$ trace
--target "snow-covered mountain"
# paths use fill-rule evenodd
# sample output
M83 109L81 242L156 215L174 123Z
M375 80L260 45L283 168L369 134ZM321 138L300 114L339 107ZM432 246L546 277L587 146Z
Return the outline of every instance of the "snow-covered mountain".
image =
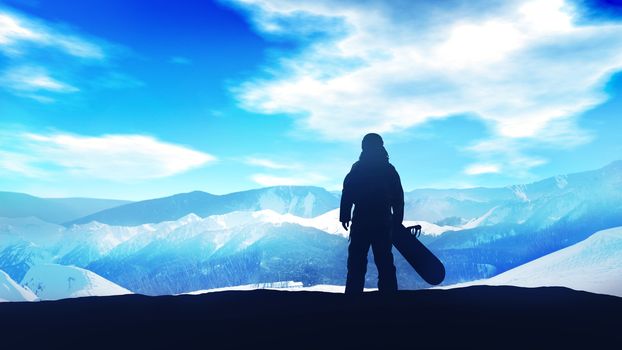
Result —
M616 161L600 169L572 174L554 176L534 183L514 185L501 188L437 189L422 189L409 192L405 194L406 207L404 216L409 220L422 220L443 225L459 226L476 219L486 217L478 223L478 226L488 226L500 224L527 224L540 228L547 227L573 212L581 214L576 210L583 206L588 211L587 205L596 207L600 204L612 202L617 205L621 202L622 194L622 161Z
M154 294L176 293L191 290L258 282L263 277L268 281L286 275L292 278L299 277L307 284L329 284L342 283L348 232L344 230L338 220L338 209L313 218L304 218L289 214L280 214L271 210L239 211L202 218L194 214L187 215L177 220L136 226L115 226L93 222L67 228L34 220L12 220L6 235L16 237L13 244L0 251L0 268L4 268L16 279L21 280L31 267L47 263L79 266L93 271L115 282L141 293ZM441 226L419 221L405 224L423 224L424 235L437 235L446 230L457 230L457 227ZM40 235L49 236L48 240L36 239L36 243L28 241L29 236L36 238ZM305 267L305 263L318 261L314 267ZM280 272L272 265L277 265L288 272ZM20 232L20 221L25 227ZM219 275L209 275L217 270ZM283 245L292 247L284 250Z
M32 217L10 218L0 217L0 250L5 247L19 242L24 241L39 245L49 245L63 238L64 227L59 225L46 222L38 218Z
M440 189L418 189L405 194L405 219L411 221L418 220L444 226L462 227L468 223L477 223L471 227L513 223L518 224L526 223L543 228L553 223L596 197L600 201L613 199L620 194L622 171L622 160L597 170L553 177L529 184L522 184L498 188ZM339 207L339 194L318 187L298 186L279 186L239 192L223 195L214 195L199 191L132 203L105 210L73 221L68 224L80 224L96 221L109 224L129 226L175 220L192 213L202 217L224 214L235 211L258 211L268 209L276 212L306 218L316 217Z
M12 279L8 274L1 270L0 271L0 302L13 301L33 301L37 299L37 296L29 290L21 286Z
M105 217L123 221L136 214L140 222L154 217L157 222L128 225L114 225L91 221L66 227L47 223L35 218L0 219L0 267L15 280L22 280L30 267L46 263L73 265L90 270L113 282L137 292L148 294L166 294L274 281L297 280L306 284L342 284L345 277L345 260L348 234L338 221L338 196L320 189L304 187L276 187L222 196L215 196L199 192L131 204L100 213ZM405 225L422 224L424 234L420 239L445 263L447 284L491 277L583 240L593 232L622 225L622 161L595 171L552 178L531 184L498 189L418 190L418 205L429 203L428 212L422 209L422 218L431 213L443 219L434 223L423 220L406 220ZM399 283L403 288L416 288L426 286L396 252ZM369 267L368 286L374 286L375 268ZM188 213L176 216L193 208L202 208L203 213ZM177 218L161 222L166 215ZM331 198L324 200L317 199L326 194Z
M450 287L461 287L475 285L509 285L525 287L560 286L597 293L614 295L622 297L622 226L597 232L583 241L532 261L491 278L458 284Z
M175 294L189 291L255 283L296 279L308 284L341 283L345 269L345 264L347 240L339 235L331 234L312 228L289 223L254 222L225 228L214 227L212 220L197 218L193 221L169 231L143 232L120 244L105 256L89 264L86 268L130 289L145 294Z
M535 259L584 240L594 232L613 227L622 226L622 162L615 162L599 170L551 178L528 185L511 187L516 199L497 204L473 222L478 222L477 227L458 231L449 231L429 242L430 249L437 253L447 268L446 283L450 284L477 279L488 278L504 272Z
M30 289L40 300L55 300L67 298L90 296L107 296L114 295L131 294L132 292L90 271L74 266L66 266L55 264L41 264L32 267L26 274L20 285Z
M110 224L131 226L149 223L157 223L165 221L173 221L192 213L202 217L228 213L234 211L255 211L269 209L281 214L290 214L308 218L320 215L338 207L340 202L338 197L322 188L306 186L279 186L239 192L223 195L215 195L198 191L174 195L169 197L155 199L137 202L106 210L72 221L67 225L87 223L93 221Z

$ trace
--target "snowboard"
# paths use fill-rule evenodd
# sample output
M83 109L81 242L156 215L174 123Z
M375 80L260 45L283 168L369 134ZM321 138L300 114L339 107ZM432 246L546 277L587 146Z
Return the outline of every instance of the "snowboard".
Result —
M444 280L445 274L445 268L441 261L428 249L421 243L417 237L420 233L421 228L419 225L415 226L405 227L402 225L393 231L393 244L405 259L426 282L432 285L438 285Z

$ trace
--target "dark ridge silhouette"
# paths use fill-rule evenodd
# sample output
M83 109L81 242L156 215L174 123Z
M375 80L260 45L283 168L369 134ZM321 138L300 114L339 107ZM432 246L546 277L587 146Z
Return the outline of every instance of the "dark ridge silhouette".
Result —
M563 288L528 288L479 286L449 290L400 291L388 297L378 293L365 293L358 297L319 292L249 291L234 291L196 295L150 297L139 295L70 299L51 302L0 303L0 325L3 349L27 348L56 349L84 348L139 349L232 348L306 348L310 349L365 348L385 349L398 348L478 348L504 349L509 348L539 349L549 347L553 349L572 348L590 349L615 348L622 340L619 321L622 314L622 298L581 292Z

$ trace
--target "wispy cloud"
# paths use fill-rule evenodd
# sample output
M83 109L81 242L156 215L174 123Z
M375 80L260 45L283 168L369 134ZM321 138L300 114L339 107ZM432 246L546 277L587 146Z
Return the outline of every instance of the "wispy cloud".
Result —
M19 91L37 91L42 90L63 93L77 92L79 89L66 83L64 83L52 77L46 69L41 67L25 66L10 68L0 79L1 82L11 89Z
M268 77L245 82L234 90L243 108L264 113L288 113L299 120L299 126L313 130L329 139L356 139L370 130L386 133L395 132L422 124L433 119L468 114L480 119L489 127L493 136L488 142L511 144L516 147L510 155L488 152L480 161L489 162L488 156L508 164L520 159L524 166L534 166L545 161L536 156L526 156L523 151L533 142L564 148L590 141L572 120L582 112L604 101L603 85L613 73L622 69L622 24L610 23L578 24L578 11L569 1L557 0L487 1L477 2L412 2L304 0L296 1L239 0L235 3L248 10L258 29L267 35L315 38L307 47L288 58L281 58L265 70ZM333 26L319 25L327 21L339 23ZM326 34L310 37L315 32Z
M32 157L26 154L10 151L0 150L0 174L6 174L10 173L17 174L32 178L44 178L50 174L34 165L38 162L38 157Z
M295 169L300 167L299 165L290 163L277 162L269 159L253 157L249 157L245 159L245 163L249 165L261 167L269 169Z
M260 157L248 157L243 160L247 165L262 168L267 172L256 173L250 176L252 181L262 186L295 185L316 185L314 186L328 185L330 178L322 174L321 170L316 167L312 169L299 162L292 162L276 161L268 158Z
M31 177L41 177L57 175L103 179L115 181L131 181L165 177L181 173L213 162L216 158L212 155L175 144L164 142L150 136L117 134L118 135L87 136L64 133L41 134L33 133L23 133L16 136L3 135L3 148L8 150L0 153L0 161L5 171L12 172Z
M324 176L319 174L307 173L303 174L299 174L288 176L277 176L269 174L259 173L251 176L251 179L258 184L262 186L277 186L281 185L285 186L308 185L318 185L328 180L328 178Z
M142 82L116 71L110 63L117 46L100 39L83 34L68 26L44 21L0 6L0 56L5 56L5 66L0 72L1 87L16 95L47 103L55 101L56 94L76 93L101 81L99 87L110 88L142 86ZM88 81L80 80L85 66L97 68L90 71Z
M0 50L11 55L23 55L27 53L28 45L33 45L49 47L60 50L69 55L81 58L101 60L107 57L102 47L76 34L63 32L55 29L50 25L35 20L0 7Z
M464 170L464 174L471 175L477 175L494 173L498 173L501 171L501 167L499 165L495 164L473 164L469 166Z

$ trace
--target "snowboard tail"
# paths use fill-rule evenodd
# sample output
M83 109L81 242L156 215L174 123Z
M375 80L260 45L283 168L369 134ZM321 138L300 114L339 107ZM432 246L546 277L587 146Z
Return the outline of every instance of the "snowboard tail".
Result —
M406 227L402 226L393 232L393 244L396 248L421 277L428 283L432 285L438 285L445 279L445 268L441 261L427 248L422 244L412 232L415 227Z

